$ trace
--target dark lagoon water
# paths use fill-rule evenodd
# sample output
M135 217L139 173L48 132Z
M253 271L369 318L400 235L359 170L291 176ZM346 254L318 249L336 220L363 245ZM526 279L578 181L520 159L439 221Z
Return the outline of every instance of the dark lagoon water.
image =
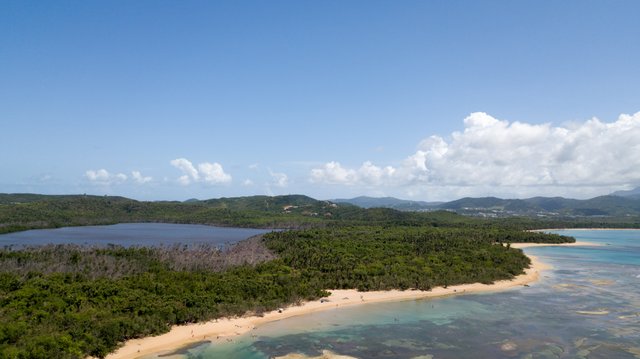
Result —
M169 246L177 244L191 245L210 244L217 246L222 246L226 244L231 244L258 234L270 232L272 230L239 228L218 227L202 225L150 223L128 223L102 226L67 227L52 229L31 230L0 235L0 246L33 246L51 244L72 244L105 246L109 244L114 244L127 247L132 246Z
M270 323L259 328L246 335L236 337L231 343L201 345L184 350L181 355L190 358L264 359L294 353L317 357L324 350L357 358L405 358L410 359L465 358L608 358L640 358L640 231L566 231L561 233L575 236L578 240L602 243L600 247L542 247L525 250L555 267L543 273L542 279L528 287L521 287L501 292L390 303L368 304L356 307L336 309Z

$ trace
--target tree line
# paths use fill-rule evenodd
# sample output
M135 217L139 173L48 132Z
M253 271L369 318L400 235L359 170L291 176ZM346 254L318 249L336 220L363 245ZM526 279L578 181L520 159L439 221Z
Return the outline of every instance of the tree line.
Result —
M66 245L0 250L0 358L81 358L89 355L103 357L125 340L167 332L172 325L197 322L249 313L258 314L304 300L313 300L327 295L326 289L351 288L366 290L414 288L428 290L435 286L474 282L488 283L520 274L530 263L521 251L499 244L514 241L572 241L567 237L494 228L490 229L405 226L367 226L357 225L274 232L223 250L210 247L124 248L115 246L95 248Z
M494 227L516 229L595 227L640 227L637 217L578 219L540 219L525 217L490 219L473 218L446 211L422 212L407 212L386 208L372 208L366 209L347 204L336 204L298 195L268 197L258 196L183 202L168 201L152 202L137 201L121 197L72 195L68 196L20 195L0 194L0 234L31 229L138 222L152 222L198 224L240 227L294 229L351 225L376 225L489 228Z

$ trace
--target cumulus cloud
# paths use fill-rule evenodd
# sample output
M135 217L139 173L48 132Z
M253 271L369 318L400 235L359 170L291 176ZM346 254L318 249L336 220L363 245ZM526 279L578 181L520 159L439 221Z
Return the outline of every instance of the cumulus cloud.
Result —
M289 182L288 176L284 173L275 173L271 171L269 171L270 174L272 178L272 185L283 188L288 186L288 180Z
M194 181L198 181L200 177L197 169L193 165L190 161L184 158L179 158L171 161L170 160L170 164L175 167L182 171L184 174L183 176L179 177L178 181L183 185L187 185Z
M178 178L178 182L183 185L188 185L194 182L200 182L210 184L222 184L231 182L232 178L229 174L225 173L222 165L216 162L213 163L205 162L198 164L197 168L188 160L184 158L180 158L170 161L171 165L183 172L183 175Z
M207 183L217 184L218 183L229 183L232 179L230 175L224 172L222 166L218 163L210 163L206 162L198 165L199 173L202 174L203 181Z
M101 169L97 170L87 170L85 173L85 177L91 182L95 184L106 185L114 184L118 184L126 181L128 177L125 174L121 173L114 174L110 173L105 169Z
M153 180L153 178L149 176L144 176L138 171L132 171L132 177L135 182L139 184L144 184L149 182Z
M323 165L323 168L316 168L311 170L311 181L315 183L339 184L352 185L356 183L356 170L344 168L339 162L332 161Z
M395 177L396 169L390 166L382 168L374 165L368 161L362 164L359 169L351 169L343 167L339 162L329 162L320 168L312 169L311 174L311 181L315 183L342 184L345 185L380 185L389 184Z
M380 167L365 161L360 168L347 168L336 162L329 162L319 168L311 169L310 180L316 183L368 186L382 186L402 188L408 193L421 193L423 189L437 189L441 191L445 188L451 193L471 195L484 195L487 190L495 192L497 188L509 188L513 195L539 194L546 195L580 191L627 186L640 183L640 112L633 115L621 115L615 122L607 123L595 118L584 122L556 128L550 124L532 124L499 120L485 113L476 112L464 119L464 130L452 133L448 138L430 136L419 143L416 151L394 166Z

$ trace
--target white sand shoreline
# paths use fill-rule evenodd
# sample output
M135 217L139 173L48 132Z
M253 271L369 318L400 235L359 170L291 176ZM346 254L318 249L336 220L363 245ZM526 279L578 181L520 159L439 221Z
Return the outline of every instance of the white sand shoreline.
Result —
M606 231L610 230L623 231L627 231L627 230L631 231L635 230L636 231L640 230L640 228L550 228L546 229L537 229L529 230L527 231L534 232L538 232L559 231L569 231L567 230L576 231Z
M394 290L386 291L359 292L355 290L331 290L331 295L321 300L306 302L301 305L287 307L282 312L274 311L267 313L262 316L250 316L231 318L224 318L203 323L175 326L167 333L158 336L129 340L121 348L105 357L109 359L136 358L150 355L176 351L180 348L195 343L205 341L217 342L232 341L234 337L244 334L263 324L305 314L350 306L372 303L413 300L463 294L499 291L528 284L537 281L540 276L539 272L552 268L546 264L540 261L534 256L528 255L531 260L531 267L526 269L524 273L511 280L497 281L490 285L476 283L434 288L430 291L409 290L405 291ZM511 245L515 248L522 248L531 247L536 244L521 243ZM589 243L579 242L575 244L549 244L552 245L593 245Z
M602 244L593 242L576 241L572 243L512 243L511 246L513 248L523 249L524 248L538 247L561 246L565 246L569 247L574 246L602 246Z

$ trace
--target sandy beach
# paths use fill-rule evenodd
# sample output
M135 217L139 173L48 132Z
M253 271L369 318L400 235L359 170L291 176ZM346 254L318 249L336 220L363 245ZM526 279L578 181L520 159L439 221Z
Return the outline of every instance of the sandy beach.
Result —
M531 267L522 274L511 280L498 281L490 285L478 283L435 288L430 291L409 290L405 291L394 290L384 291L359 292L355 290L330 290L331 295L321 300L306 302L300 305L288 307L281 311L273 311L260 316L250 316L220 319L202 323L173 327L170 332L157 336L127 341L124 346L105 357L109 359L136 358L152 354L174 351L179 348L194 343L204 341L220 342L233 340L233 338L248 332L261 325L270 322L315 312L356 305L371 303L412 300L463 294L498 291L527 284L538 280L540 271L551 268L533 256L529 256L532 262ZM513 245L516 249L533 245L525 244Z
M615 228L559 228L541 229L537 229L529 230L527 231L534 232L539 232L560 231L566 230L577 231L602 231L617 230L615 231L628 230L640 230L640 228L617 228L613 227Z
M512 243L510 247L520 249L533 247L564 246L601 246L602 244L590 242L577 241L573 243Z

